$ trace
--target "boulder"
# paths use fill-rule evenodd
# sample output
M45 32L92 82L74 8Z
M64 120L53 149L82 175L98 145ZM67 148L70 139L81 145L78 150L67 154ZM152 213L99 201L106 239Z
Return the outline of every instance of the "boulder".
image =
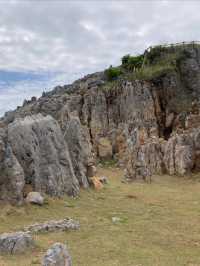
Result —
M59 196L65 193L76 196L79 191L79 186L78 181L75 175L69 153L68 147L64 140L61 130L57 121L50 116L45 116L38 114L39 115L27 116L24 118L18 118L8 125L8 141L15 156L23 169L25 177L25 183L32 185L34 191L44 192L52 196Z
M44 197L42 196L41 195L39 192L29 192L26 198L26 202L29 203L31 203L39 205L43 205L44 201Z
M66 245L65 245L61 243L54 243L53 246L48 249L42 261L42 266L72 266L72 261L67 248Z
M34 242L30 234L26 232L18 232L14 233L5 233L1 235L0 236L0 253L10 253L8 254L22 253L26 251L28 249L34 246Z

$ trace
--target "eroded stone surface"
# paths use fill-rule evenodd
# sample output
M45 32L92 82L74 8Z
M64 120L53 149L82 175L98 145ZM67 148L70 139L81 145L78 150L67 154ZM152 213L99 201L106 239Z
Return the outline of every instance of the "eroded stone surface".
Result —
M42 266L72 266L72 261L67 248L66 245L65 245L61 243L56 243L52 245L53 246L49 248L44 257L42 262Z
M1 235L0 236L0 253L10 253L8 254L22 253L26 251L28 249L34 246L34 242L30 234L26 232L18 232L14 233L5 233Z
M1 165L0 174L0 199L3 200L9 201L14 204L21 204L23 201L23 190L25 182L25 178L23 169L16 158L11 149L10 145L6 145L4 153L4 161Z
M67 218L65 219L56 221L56 220L49 221L44 223L38 223L28 226L24 228L24 231L27 231L35 233L40 232L44 232L61 231L74 230L78 230L80 226L79 223L79 222L69 218Z
M28 116L23 119L20 118L16 120L8 126L8 140L17 159L24 171L25 177L25 182L32 185L34 190L40 192L42 191L48 194L56 196L62 195L65 192L71 195L76 195L79 190L79 185L74 172L67 145L65 142L58 123L50 116L43 116L39 114L32 116Z
M45 93L38 99L33 98L29 101L25 101L23 106L12 112L8 112L0 122L0 171L11 169L12 174L0 176L0 190L2 199L13 201L23 201L22 194L23 181L28 185L32 185L34 190L45 192L51 195L61 195L65 193L76 195L79 190L79 186L88 187L89 183L88 177L92 175L89 167L95 164L95 159L101 158L118 160L118 164L126 169L127 177L133 179L146 179L154 173L165 173L182 175L187 174L194 170L200 170L199 128L200 114L200 48L191 46L185 48L176 64L176 71L168 71L149 80L130 80L126 77L121 77L111 84L107 83L103 72L94 73L76 81L72 85L58 86L52 91Z

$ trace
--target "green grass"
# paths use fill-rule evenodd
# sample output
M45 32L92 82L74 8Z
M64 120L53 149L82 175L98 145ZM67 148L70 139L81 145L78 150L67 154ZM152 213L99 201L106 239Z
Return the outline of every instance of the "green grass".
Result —
M132 79L145 80L150 80L158 78L163 75L174 71L175 69L173 65L169 64L156 64L158 65L147 66L143 68L137 70L133 75Z
M79 198L73 199L66 197L62 199L49 199L49 204L41 207L37 206L25 206L20 208L16 208L9 206L1 206L0 217L0 232L5 232L19 230L24 226L36 222L42 222L51 219L60 219L68 216L80 221L81 227L79 231L39 234L34 236L38 245L34 250L22 255L0 256L0 266L19 266L40 265L41 258L50 245L55 242L59 241L67 244L73 259L74 266L161 266L195 266L200 265L200 183L198 178L193 180L166 176L158 177L154 177L152 184L147 184L139 182L130 184L121 183L121 179L123 172L116 168L99 169L99 175L104 175L108 176L110 183L105 188L98 192L90 189L82 191ZM113 223L111 218L115 216L121 218L120 222Z

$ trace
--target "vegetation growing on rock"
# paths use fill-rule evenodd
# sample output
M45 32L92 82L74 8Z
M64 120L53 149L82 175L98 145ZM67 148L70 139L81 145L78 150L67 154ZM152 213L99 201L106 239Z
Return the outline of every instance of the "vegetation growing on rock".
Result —
M122 73L120 67L114 67L110 66L109 68L105 70L105 74L108 81L112 81L117 79L120 75Z
M200 74L199 62L200 58L199 46L186 46L185 48L173 47L152 48L139 56L126 55L122 60L122 65L118 67L111 67L104 72L94 73L76 81L72 85L57 86L52 92L48 92L39 99L28 102L23 106L12 112L7 113L2 119L2 127L0 131L0 169L12 169L10 178L0 177L2 185L0 189L2 199L12 201L16 203L23 202L24 185L31 185L33 189L53 195L61 195L67 192L74 195L78 193L80 187L88 187L90 183L88 177L88 168L96 162L99 157L100 139L107 139L109 143L109 158L116 158L120 165L127 169L129 178L140 177L144 179L158 170L163 174L163 156L164 146L175 133L180 134L187 130L186 121L191 120L190 114L200 116L199 100ZM199 147L191 145L192 152L185 148L185 156L183 160L192 153L192 163L184 162L186 173L193 171L193 167L197 167ZM147 165L148 157L158 150L160 151L160 167L153 162ZM138 155L134 158L136 149Z
M134 70L142 67L144 59L144 55L132 56L128 54L128 55L123 56L121 62L122 60L122 68L123 68L128 71L134 71Z
M190 53L188 53L188 49L199 49L200 45L196 43L182 43L184 44L172 45L167 46L161 45L151 47L142 54L137 56L133 56L129 54L123 56L121 60L122 64L119 68L121 69L124 78L131 80L150 80L155 79L162 75L170 73L177 70L177 68L181 61L185 58L190 56Z

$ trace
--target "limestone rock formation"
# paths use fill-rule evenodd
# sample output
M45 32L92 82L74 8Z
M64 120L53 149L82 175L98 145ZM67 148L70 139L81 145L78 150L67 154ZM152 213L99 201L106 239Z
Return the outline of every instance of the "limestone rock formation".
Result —
M34 190L39 192L43 191L51 195L57 196L61 195L65 192L72 195L76 195L78 193L79 187L71 162L67 145L65 142L58 123L50 116L43 116L39 114L34 116L27 116L24 118L19 118L8 125L8 140L16 157L23 168L25 175L25 182L32 185Z
M33 98L29 101L25 101L23 106L11 112L6 113L0 121L0 189L1 199L8 200L12 202L22 202L24 185L31 185L33 190L59 196L65 193L77 196L80 186L87 188L90 183L89 177L95 176L95 162L98 158L107 159L113 158L117 160L119 165L126 169L126 176L130 179L148 179L155 173L163 173L183 175L200 170L200 156L199 139L200 117L200 46L192 44L181 47L156 47L149 52L145 53L147 63L147 70L152 67L153 76L136 79L132 72L125 73L116 79L111 82L107 81L104 72L94 73L76 81L72 85L56 86L53 91L45 93L39 99ZM160 72L153 66L167 57L167 63L173 57L170 68ZM158 65L161 69L163 64Z
M126 177L133 180L138 179L149 180L150 177L154 174L161 174L162 172L163 167L162 152L160 141L152 139L154 140L148 140L148 142L144 144L140 145L135 145L129 146L129 148L127 153L128 159L127 157L126 172Z
M18 203L23 201L23 193L25 185L30 185L33 191L44 192L50 195L59 196L65 193L76 196L78 194L80 186L87 187L89 186L87 174L88 169L93 163L91 146L87 132L81 125L78 117L71 117L65 128L65 132L62 132L60 126L56 120L49 115L36 114L34 115L16 118L13 122L9 123L6 129L1 129L0 140L0 165L1 173L0 180L1 184L0 189L2 199L10 201L14 203Z
M60 243L56 243L50 248L49 248L44 257L42 262L42 266L72 266L72 261L67 248L64 244Z
M184 175L188 173L192 173L190 172L197 167L198 169L199 157L199 153L200 149L198 139L199 141L200 133L200 128L190 131L185 131L185 132L181 134L177 134L170 138L166 144L165 149L164 158L163 158L167 172L172 175L175 174L180 175Z
M92 161L91 145L86 128L82 127L80 121L78 117L71 117L69 121L66 126L64 133L64 138L66 142L68 145L69 153L72 163L75 175L77 178L80 185L86 188L89 186L88 177L88 167L91 165Z
M2 156L4 159L4 161L0 163L0 199L5 201L9 201L12 203L16 204L21 204L23 201L23 190L25 182L24 172L21 166L13 153L11 148L9 144L4 146L4 148L2 152Z

